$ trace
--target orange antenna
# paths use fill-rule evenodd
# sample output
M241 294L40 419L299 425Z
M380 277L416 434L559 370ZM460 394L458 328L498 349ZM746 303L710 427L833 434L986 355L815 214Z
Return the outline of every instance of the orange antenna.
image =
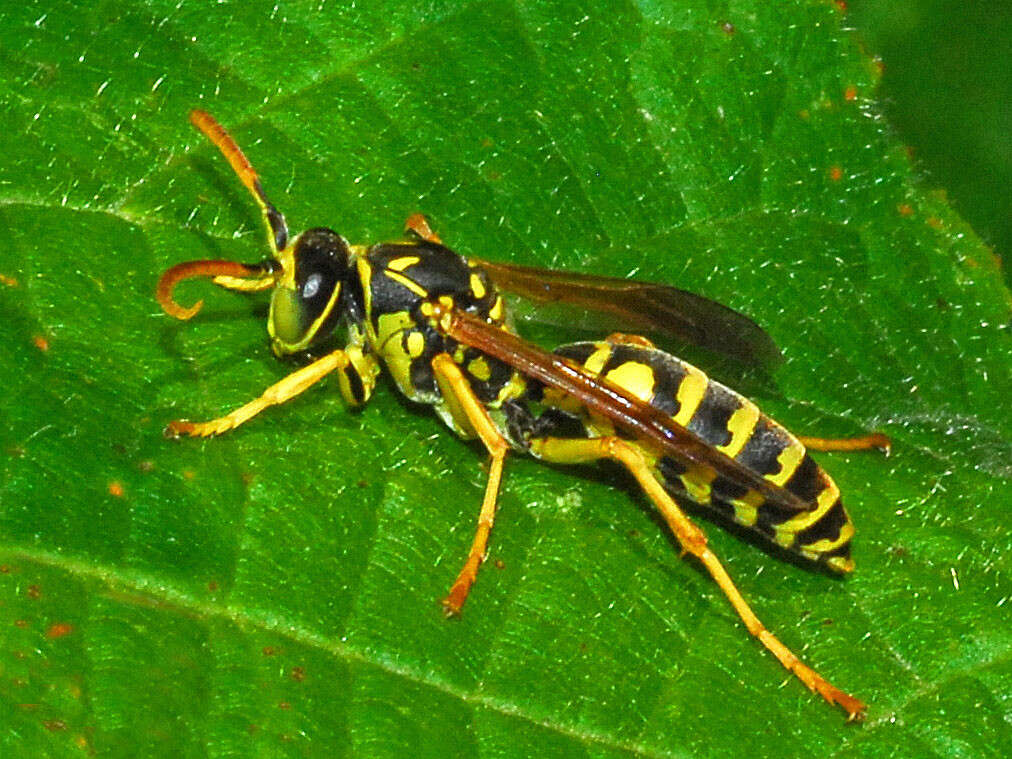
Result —
M225 128L204 110L196 109L190 112L190 121L198 129L220 150L242 182L256 199L261 208L266 223L270 232L269 241L275 254L286 247L288 239L288 230L284 217L268 199L263 189L259 176L238 145Z
M188 320L198 313L204 303L202 299L189 307L182 306L173 299L173 292L176 285L181 281L198 277L261 278L271 273L268 266L253 266L225 260L198 260L182 263L172 267L163 273L157 285L156 296L165 313L182 320ZM231 289L247 289L234 287Z

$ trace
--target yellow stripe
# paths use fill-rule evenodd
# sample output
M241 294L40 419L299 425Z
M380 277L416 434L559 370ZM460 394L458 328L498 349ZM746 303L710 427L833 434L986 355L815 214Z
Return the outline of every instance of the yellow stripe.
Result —
M678 413L673 417L675 423L686 427L700 405L708 386L708 378L704 373L688 364L683 364L688 372L679 385L676 397L680 405Z
M806 551L810 551L819 554L827 552L844 544L849 541L853 537L855 530L852 523L848 522L841 528L839 537L835 540L825 539L820 540L801 547Z
M726 446L717 446L718 450L733 458L738 455L750 438L758 422L760 415L758 407L741 397L742 405L733 413L727 423L727 428L732 437Z
M802 512L781 526L785 528L789 527L794 532L798 532L812 525L828 512L840 495L838 487L830 480L816 498L817 509L807 512Z
M756 491L750 489L743 498L733 500L731 504L735 512L735 520L740 523L746 526L753 526L757 522L758 514L758 509L765 503L765 499Z
M486 382L491 378L491 370L486 360L482 357L477 357L468 363L467 370L469 374L481 381Z
M475 298L480 300L486 295L486 289L480 277L475 273L470 274L470 284L471 290Z
M502 319L504 306L502 297L497 297L495 302L489 311L489 316L494 322L498 322Z
M406 345L409 357L416 358L424 352L425 346L425 338L419 331L413 331L407 334Z
M707 504L711 502L711 485L717 474L711 469L694 467L678 477L682 482L689 497L700 504Z
M429 293L417 283L405 276L389 269L384 269L383 274L389 278L397 282L409 290L413 293L422 297L426 297Z
M603 343L592 353L584 363L584 367L590 372L597 375L600 374L611 355L612 347L608 343Z
M767 474L765 478L778 485L783 486L786 482L794 473L803 459L806 451L804 447L793 439L784 450L780 454L777 460L781 467L780 471L774 474Z
M386 268L393 271L402 272L407 268L420 262L420 257L416 256L405 256L394 259L387 263Z
M826 477L826 483L824 488L815 499L816 506L814 510L800 513L791 519L775 527L775 539L778 544L785 546L793 545L795 535L811 526L824 516L839 498L840 494L838 488L832 480ZM823 540L816 543L797 547L804 552Z
M373 270L368 261L363 257L356 258L359 279L362 284L364 303L364 308L367 319L367 331L372 332L373 330L371 323L372 317L372 298L371 281Z
M633 361L628 361L604 375L607 380L612 382L641 400L647 402L654 396L655 377L654 371L648 365Z

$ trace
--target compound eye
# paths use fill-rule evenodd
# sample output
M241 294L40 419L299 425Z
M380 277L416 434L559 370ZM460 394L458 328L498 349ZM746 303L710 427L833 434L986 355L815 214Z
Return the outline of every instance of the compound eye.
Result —
M315 228L302 233L296 242L293 253L295 290L282 287L276 288L272 302L272 333L283 349L290 352L306 348L313 339L323 336L321 329L325 323L333 323L327 318L337 310L341 285L349 269L349 252L346 242L331 229Z

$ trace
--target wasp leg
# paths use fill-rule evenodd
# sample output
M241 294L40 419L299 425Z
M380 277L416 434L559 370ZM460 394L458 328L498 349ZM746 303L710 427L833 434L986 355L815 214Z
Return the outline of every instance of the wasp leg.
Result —
M444 397L450 405L451 412L459 422L466 422L464 429L475 433L488 450L491 458L485 492L474 538L466 561L448 594L441 602L447 616L459 615L486 554L488 539L492 529L496 512L498 494L505 458L509 448L508 443L497 430L486 409L475 395L470 385L458 366L448 354L439 354L431 362Z
M346 353L342 350L337 350L290 374L269 388L258 398L219 418L201 423L179 420L170 422L164 431L167 437L191 436L202 437L220 434L235 428L270 406L282 404L301 393L334 371L346 369L351 363Z
M689 519L663 488L652 472L646 454L635 445L615 437L576 439L546 437L531 439L531 453L538 457L556 463L587 463L603 459L611 459L621 464L635 477L638 483L663 516L686 552L693 554L704 566L727 597L750 633L760 641L779 661L811 690L817 692L829 703L840 705L848 714L851 720L860 719L866 707L861 701L838 689L801 661L763 625L742 596L717 558L708 547L705 535Z
M885 435L878 432L864 436L849 438L823 438L799 436L798 440L807 448L820 451L850 451L878 449L887 455L891 452L891 439Z
M441 244L442 240L431 228L426 217L420 213L414 213L405 220L404 227L405 232L412 232L425 241Z

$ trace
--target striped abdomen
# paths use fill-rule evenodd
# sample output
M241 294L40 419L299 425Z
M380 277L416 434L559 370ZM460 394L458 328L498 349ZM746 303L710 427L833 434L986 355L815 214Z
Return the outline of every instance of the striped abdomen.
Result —
M601 376L663 412L678 424L735 461L814 506L811 510L801 512L779 508L749 488L706 469L690 468L667 455L657 458L652 469L671 494L685 495L760 533L778 545L842 572L851 571L850 540L855 530L841 502L838 487L808 453L796 437L764 414L750 401L707 376L697 368L658 349L627 343L576 343L560 347L556 352L581 364L589 372ZM588 414L582 419L589 436L612 434L609 424Z

